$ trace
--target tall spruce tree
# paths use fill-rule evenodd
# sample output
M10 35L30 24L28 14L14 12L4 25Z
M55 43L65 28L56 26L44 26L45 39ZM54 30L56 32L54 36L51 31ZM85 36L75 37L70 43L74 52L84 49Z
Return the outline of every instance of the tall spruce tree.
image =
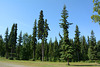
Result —
M81 59L85 61L86 60L88 60L88 48L87 43L85 37L86 36L82 36L80 39L82 40L80 40L81 44Z
M16 49L17 37L17 24L13 24L10 34L9 39L10 51L11 49L10 56L11 54L10 58L11 60L15 57L16 53Z
M8 54L9 48L8 44L9 38L8 29L7 27L5 34L5 38L4 41L5 39L6 51L6 59L8 59Z
M32 46L32 36L30 34L28 37L28 44L27 42L28 47L28 51L29 59L33 58L32 57L32 51L33 53L32 49L33 51Z
M48 48L47 39L48 35L48 31L50 31L50 29L47 22L47 19L45 19L44 26L44 43L45 49L44 47L45 51L45 54L46 58L44 59L48 60L48 51L49 51ZM47 55L46 55L46 54L47 54Z
M29 36L28 33L25 33L23 36L23 43L22 48L23 46L22 51L22 55L21 56L22 60L29 60L31 55L30 52L31 54L31 47L30 43L32 39L30 34Z
M5 45L1 34L0 37L0 56L3 57L5 56Z
M48 36L48 31L50 30L47 23L47 18L44 22L43 16L44 18L43 11L41 10L38 23L38 39L41 39L42 41L42 61L44 61L44 44L46 40L46 39Z
M81 49L79 37L80 36L80 32L78 26L76 24L75 36L74 40L75 50L75 57L76 61L80 61L80 57Z
M36 19L35 19L33 31L32 41L33 49L33 60L35 60L35 54L36 50L37 38L36 39L37 33L37 26Z
M43 37L44 33L44 20L43 16L44 18L43 11L41 9L40 14L38 24L38 39L41 39L42 41L42 61L44 61L44 35Z
M9 39L10 51L11 51L10 54L10 59L13 59L13 51L14 39L14 24L13 24L10 34Z
M64 4L64 7L61 14L63 15L61 15L62 19L60 20L64 23L60 23L60 27L63 28L63 34L64 32L63 36L64 34L62 47L61 55L61 59L62 61L66 61L67 59L68 63L69 66L69 59L72 58L72 47L69 42L68 32L69 34L68 29L70 24L71 25L73 23L69 23L67 20L68 16L68 11L66 10L66 6Z
M16 53L16 49L17 37L17 24L14 24L14 53Z
M97 55L96 44L96 38L95 38L93 30L92 29L91 34L90 43L88 51L88 54L89 60L96 60L97 59Z
M52 39L50 37L49 46L49 61L52 61L53 55L53 48Z
M18 45L16 50L17 54L17 59L21 59L21 55L22 45L22 32L21 30L18 40Z
M97 57L99 61L100 59L100 39L97 43Z
M54 51L53 55L54 55L53 61L57 61L59 57L58 53L59 55L58 48L58 42L56 36L55 39L53 50Z

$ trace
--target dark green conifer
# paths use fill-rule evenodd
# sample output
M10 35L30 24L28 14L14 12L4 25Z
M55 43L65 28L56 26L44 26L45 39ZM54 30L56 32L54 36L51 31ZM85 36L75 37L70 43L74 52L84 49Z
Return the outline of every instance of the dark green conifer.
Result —
M55 38L54 46L53 49L53 53L54 51L53 56L54 56L53 61L57 61L59 57L58 53L59 55L58 48L58 42L56 36Z
M8 59L8 55L9 49L8 41L9 41L8 29L7 27L5 34L5 38L4 41L5 39L6 51L6 59Z
M72 47L69 42L69 38L68 35L69 37L68 32L69 34L68 29L70 24L71 25L73 23L69 23L67 20L68 16L68 11L66 10L66 7L65 4L61 14L63 15L61 15L62 19L61 18L62 23L60 23L60 27L63 28L63 34L64 32L63 36L64 34L62 47L61 55L61 59L62 61L66 61L67 59L68 63L69 66L69 59L72 58Z
M37 38L36 39L37 35L37 26L36 19L35 19L33 31L32 41L33 49L33 60L35 60L35 54L36 50Z
M48 31L50 30L47 23L47 18L44 22L44 20L43 16L44 18L43 11L41 10L38 23L38 39L41 39L42 41L42 61L44 61L44 46L46 39L48 35Z
M80 37L80 32L78 26L76 24L75 36L74 40L75 52L75 59L76 61L80 61L80 57L81 49L79 35Z
M5 45L1 34L0 37L0 56L3 57L5 56Z
M17 53L17 59L21 59L21 55L22 45L22 31L21 31L18 39L18 43L16 51Z
M82 36L80 41L81 43L81 59L85 61L86 60L88 60L88 48L87 43L85 37L86 36Z
M50 37L49 46L49 61L52 61L53 55L53 48L52 39Z
M97 49L96 42L96 38L95 38L93 30L91 32L90 44L88 50L88 54L89 60L96 60L97 58L97 51L96 47Z
M10 34L9 39L10 51L11 49L10 56L11 61L16 55L16 49L17 37L17 24L13 24Z
M42 61L44 61L44 20L43 16L44 18L43 11L41 9L40 14L38 24L38 39L41 39L42 41Z

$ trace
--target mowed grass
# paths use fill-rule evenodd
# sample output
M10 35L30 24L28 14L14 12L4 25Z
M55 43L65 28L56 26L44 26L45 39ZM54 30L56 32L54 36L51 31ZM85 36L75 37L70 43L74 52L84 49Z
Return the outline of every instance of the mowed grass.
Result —
M70 62L70 66L67 65L67 62L49 62L35 61L30 61L16 60L8 60L4 58L0 58L0 62L1 62L5 63L10 64L23 65L27 67L100 67L100 64L96 63L92 63L80 62Z

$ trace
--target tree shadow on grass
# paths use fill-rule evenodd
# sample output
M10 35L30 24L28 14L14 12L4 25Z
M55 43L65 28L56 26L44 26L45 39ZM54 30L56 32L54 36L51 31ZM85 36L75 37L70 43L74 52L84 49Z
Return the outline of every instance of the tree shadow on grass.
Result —
M78 66L76 67L81 66L87 66L85 67L92 66L90 67L95 66L100 66L100 65L69 65L72 66Z

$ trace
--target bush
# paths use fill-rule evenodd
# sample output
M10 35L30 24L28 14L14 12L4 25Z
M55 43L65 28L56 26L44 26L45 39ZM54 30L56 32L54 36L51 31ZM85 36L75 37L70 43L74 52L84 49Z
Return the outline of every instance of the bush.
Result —
M91 63L95 63L95 60L89 60L87 61L84 62Z
M35 61L35 59L32 60Z
M14 58L12 57L8 58L11 60L14 60Z
M100 60L97 60L97 63L100 64Z
M16 60L20 60L21 59L16 57Z

